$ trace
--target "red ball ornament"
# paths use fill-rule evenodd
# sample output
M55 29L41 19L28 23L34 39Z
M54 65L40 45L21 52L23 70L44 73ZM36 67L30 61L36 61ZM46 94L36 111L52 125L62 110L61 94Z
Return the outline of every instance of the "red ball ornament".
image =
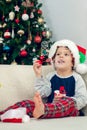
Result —
M43 55L42 56L41 54L40 59L42 62L45 58L45 56Z
M27 51L26 50L22 50L21 52L20 50L20 56L25 57L27 56Z
M39 9L37 12L38 14L42 14L42 10Z
M15 21L17 24L20 22L19 18L16 18Z
M34 42L39 43L40 43L42 39L39 35L35 36L34 41Z

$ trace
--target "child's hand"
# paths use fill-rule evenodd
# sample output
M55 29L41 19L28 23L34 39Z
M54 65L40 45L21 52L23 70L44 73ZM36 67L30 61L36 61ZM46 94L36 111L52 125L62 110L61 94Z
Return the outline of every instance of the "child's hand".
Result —
M37 77L41 77L42 73L42 64L40 60L36 60L33 64L33 68L35 73Z

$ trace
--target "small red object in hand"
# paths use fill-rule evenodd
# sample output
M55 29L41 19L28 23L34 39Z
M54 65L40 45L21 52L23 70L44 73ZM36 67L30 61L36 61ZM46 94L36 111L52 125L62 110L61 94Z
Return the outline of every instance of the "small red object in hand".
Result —
M36 60L36 63L42 64L41 60Z

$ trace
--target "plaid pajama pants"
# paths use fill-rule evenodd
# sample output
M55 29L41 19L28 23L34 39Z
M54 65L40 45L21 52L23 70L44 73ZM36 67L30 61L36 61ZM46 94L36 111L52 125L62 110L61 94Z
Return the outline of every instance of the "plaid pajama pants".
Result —
M68 97L66 97L59 99L58 102L54 103L56 102L52 103L46 103L44 104L45 108L45 112L44 115L43 115L39 118L58 118L72 116L79 116L79 112L76 108L76 104L74 100L73 99ZM4 110L5 111L0 112L0 114L2 114L11 109L16 109L20 107L25 107L26 109L27 115L30 115L28 116L33 117L33 114L32 114L35 107L35 105L33 101L29 100L24 100L20 102L18 102L15 104L11 106Z

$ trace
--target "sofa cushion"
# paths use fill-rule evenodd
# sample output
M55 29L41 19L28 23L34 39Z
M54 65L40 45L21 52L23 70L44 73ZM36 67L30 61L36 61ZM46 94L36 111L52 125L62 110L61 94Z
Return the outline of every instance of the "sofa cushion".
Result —
M35 75L33 70L33 66L23 65L0 65L0 111L17 102L22 100L31 99L32 101L34 94L34 87ZM52 66L43 66L43 74L44 76L49 72L53 70ZM82 76L85 81L87 87L87 73L83 75ZM87 105L83 110L85 113L86 116L87 114Z
M35 77L34 75L32 66L28 66L14 65L0 65L0 110L2 110L9 106L10 105L14 104L14 103L22 100L31 99L33 97L34 91L33 82L34 84L34 77Z

